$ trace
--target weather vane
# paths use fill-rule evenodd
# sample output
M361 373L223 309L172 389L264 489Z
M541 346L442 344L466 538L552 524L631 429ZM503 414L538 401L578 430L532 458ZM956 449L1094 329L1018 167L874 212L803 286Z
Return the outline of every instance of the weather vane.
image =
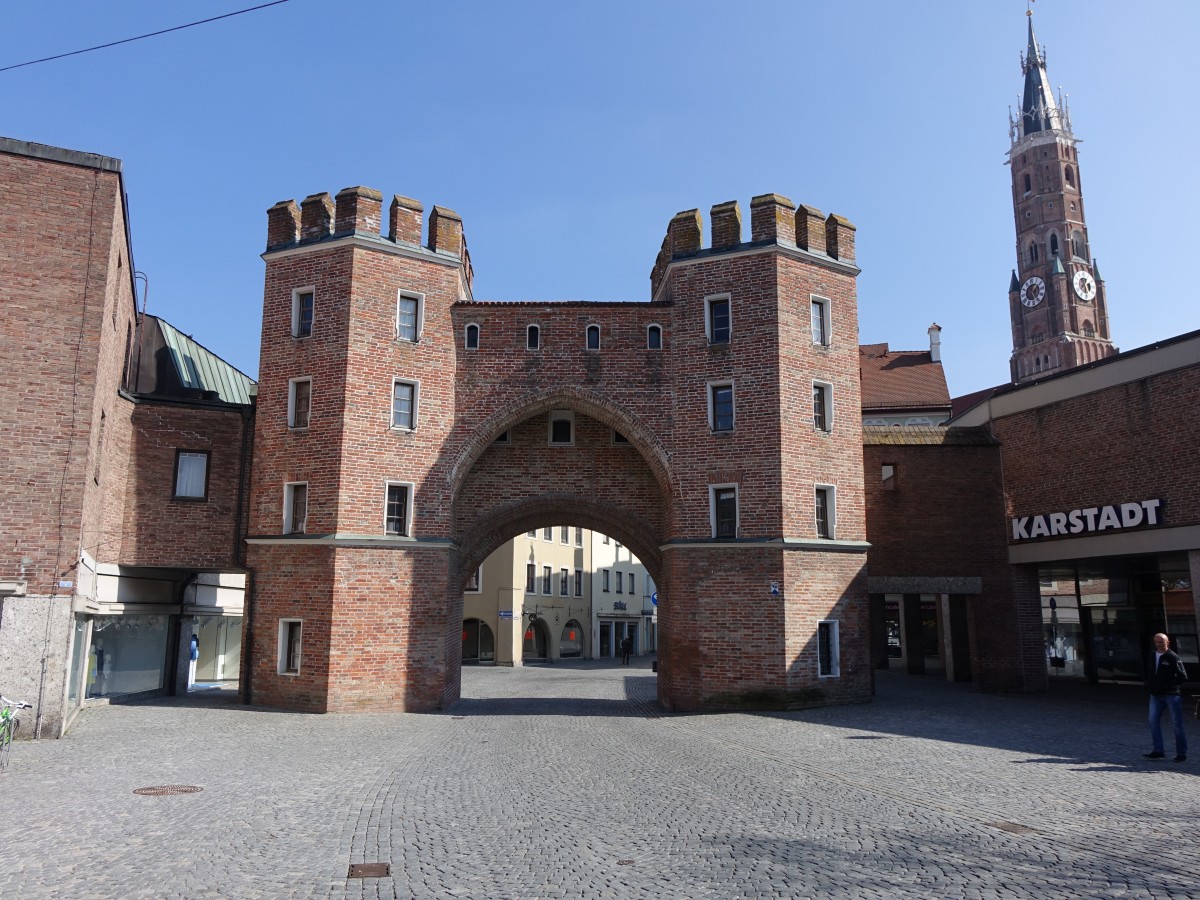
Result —
M1032 4L1037 0L1026 0L1027 6L1027 10L1026 14L1028 17L1032 17Z

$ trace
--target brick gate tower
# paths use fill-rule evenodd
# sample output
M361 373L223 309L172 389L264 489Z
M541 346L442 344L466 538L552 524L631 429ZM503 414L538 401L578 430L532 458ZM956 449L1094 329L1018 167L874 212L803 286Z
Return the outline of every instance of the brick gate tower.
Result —
M463 585L487 555L516 534L553 525L576 525L614 536L642 560L659 589L659 701L669 709L777 707L861 701L870 697L854 229L848 221L770 194L753 198L748 242L737 202L713 207L711 246L704 247L698 210L675 215L651 273L651 302L482 302L472 298L473 273L459 216L435 205L427 218L420 202L396 196L382 235L382 195L364 187L277 204L268 214L263 330L247 562L253 576L246 683L253 703L314 711L425 710L459 699Z
M1014 348L1010 363L1012 382L1021 383L1111 356L1117 352L1110 337L1105 287L1091 253L1085 217L1077 147L1066 102L1056 102L1048 81L1045 52L1038 45L1028 12L1028 47L1022 59L1024 86L1020 116L1010 118L1011 147L1009 152L1016 231L1017 268L1012 271L1009 293Z

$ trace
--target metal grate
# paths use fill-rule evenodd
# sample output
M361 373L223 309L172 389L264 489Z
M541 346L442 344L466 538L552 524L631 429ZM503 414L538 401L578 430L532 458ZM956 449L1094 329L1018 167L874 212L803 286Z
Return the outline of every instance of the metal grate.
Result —
M133 794L141 796L161 796L187 794L200 792L204 789L198 786L186 785L161 785L159 786L146 787L133 790Z
M348 878L380 878L390 876L390 863L362 863L349 865Z

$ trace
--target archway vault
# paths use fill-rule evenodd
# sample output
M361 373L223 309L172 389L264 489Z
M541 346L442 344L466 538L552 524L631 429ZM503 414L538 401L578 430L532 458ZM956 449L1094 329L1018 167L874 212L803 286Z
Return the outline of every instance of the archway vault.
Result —
M662 571L661 536L646 522L626 511L615 511L611 505L570 493L558 493L526 498L501 504L488 510L472 522L458 537L460 573L473 572L490 554L515 536L533 529L567 524L606 534L621 542L640 560L656 583L661 583Z
M656 432L631 413L603 394L580 386L564 385L530 391L494 411L474 428L474 434L463 442L447 472L452 497L457 498L475 463L499 436L525 420L556 409L569 409L587 416L620 432L648 465L665 499L676 497L679 489L670 464L670 453Z

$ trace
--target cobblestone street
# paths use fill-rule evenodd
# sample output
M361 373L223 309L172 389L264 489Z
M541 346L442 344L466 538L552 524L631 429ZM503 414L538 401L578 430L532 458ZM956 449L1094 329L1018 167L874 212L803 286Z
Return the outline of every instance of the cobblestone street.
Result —
M1137 688L1062 686L1041 697L989 696L935 679L880 673L873 704L781 714L665 715L653 703L656 678L644 660L631 667L594 662L523 668L464 669L464 699L448 712L425 715L312 716L245 708L217 694L87 709L64 740L18 743L1 784L8 812L0 834L0 897L646 898L889 897L1200 897L1200 868L1195 850L1200 818L1200 733L1189 717L1194 756L1187 763L1147 762L1144 694ZM389 878L347 879L349 865L389 862ZM169 784L200 786L197 793L140 797L134 789Z

